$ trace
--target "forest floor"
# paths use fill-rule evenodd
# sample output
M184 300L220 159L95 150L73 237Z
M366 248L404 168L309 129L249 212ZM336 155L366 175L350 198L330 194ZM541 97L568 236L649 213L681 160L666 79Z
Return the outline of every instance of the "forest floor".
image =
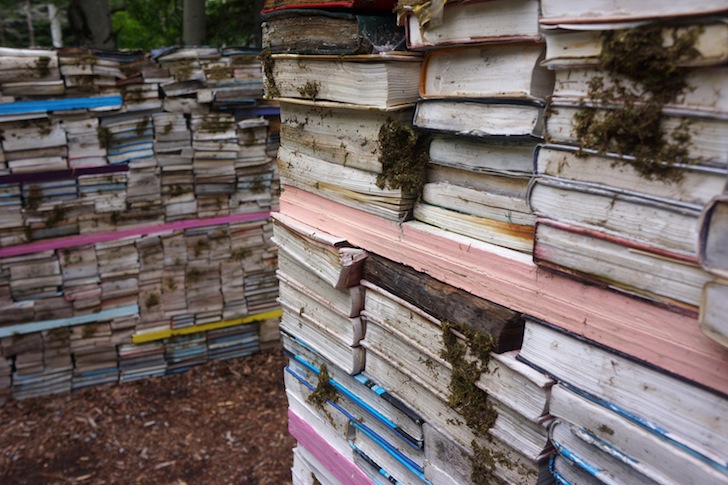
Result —
M291 482L292 449L296 441L287 432L287 401L283 384L283 370L286 359L277 348L245 358L227 361L213 361L180 374L115 385L100 386L70 394L18 401L10 400L0 408L0 483L5 484L241 484L285 484Z

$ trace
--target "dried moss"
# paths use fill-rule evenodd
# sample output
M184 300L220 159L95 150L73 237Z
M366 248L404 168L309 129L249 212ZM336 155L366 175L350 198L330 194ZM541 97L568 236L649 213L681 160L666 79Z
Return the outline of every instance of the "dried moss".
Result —
M174 125L171 121L164 126L162 130L162 134L166 135L172 132Z
M180 196L192 192L192 187L186 187L181 184L174 184L168 187L167 194L172 197Z
M204 117L200 126L201 129L212 133L222 133L231 129L234 127L234 121L227 121L214 116L208 116Z
M302 98L307 99L316 100L319 94L320 83L316 81L312 81L308 80L304 86L298 88L298 92Z
M46 226L53 227L59 223L63 221L66 216L66 212L62 205L55 205L46 218Z
M428 154L431 137L424 133L418 132L409 124L389 119L380 128L378 137L379 161L382 166L382 173L378 174L376 184L380 188L400 189L405 192L413 194L419 194L425 182L425 168L429 159Z
M203 239L199 239L196 243L194 249L194 253L195 257L199 257L202 253L204 251L209 251L210 247L209 241Z
M82 338L87 339L91 338L95 336L98 330L98 324L96 323L92 323L84 326L82 330Z
M149 116L144 116L141 120L136 123L135 128L135 134L138 136L142 136L144 133L151 120Z
M25 203L27 209L32 210L36 210L38 207L42 198L42 190L40 186L36 184L32 184L29 188L26 198Z
M46 56L42 56L35 60L35 68L40 78L48 77L51 73L49 67L50 61L51 63L51 58Z
M473 450L473 454L470 458L471 464L471 480L476 485L489 485L495 481L496 461L490 450L486 447L481 447L474 439L471 444Z
M97 129L97 134L99 142L99 147L103 149L109 148L112 140L112 133L107 127L99 126Z
M601 424L597 429L598 429L598 431L604 434L611 435L609 436L614 435L614 430L610 427L604 424Z
M209 70L206 74L208 79L215 81L220 81L227 80L232 78L229 66L216 65L209 69Z
M158 294L154 293L150 293L145 300L145 308L150 309L160 304L160 297Z
M186 278L189 283L194 284L198 283L202 278L202 273L200 270L196 269L190 269L186 274Z
M271 99L280 97L280 91L276 84L274 74L274 66L275 62L268 47L267 49L263 49L259 57L263 68L264 78L264 86L266 98Z
M486 400L486 394L476 386L479 376L487 370L490 355L495 343L492 336L468 329L462 329L451 323L443 322L442 333L444 348L440 355L452 366L452 373L449 388L448 405L460 414L464 419L467 425L479 436L484 436L493 425L497 417L497 413ZM466 336L466 343L460 341L453 331L454 330Z
M261 176L256 176L251 180L250 187L250 191L254 194L258 194L264 192L266 187L264 178Z
M612 109L596 109L582 100L582 106L574 118L575 133L581 148L595 150L600 153L614 153L635 158L628 162L640 175L649 180L676 182L682 178L682 172L673 169L673 165L694 163L690 156L691 133L689 120L683 121L668 134L664 128L663 106L674 101L688 89L686 78L688 71L680 67L680 63L698 56L695 44L702 30L702 26L672 31L671 45L665 46L662 28L659 24L631 29L605 32L602 36L603 46L600 60L604 70L612 76L613 84L606 86L602 77L596 77L589 82L588 98L600 106L617 106Z
M331 377L330 376L326 365L322 363L318 379L318 383L314 391L308 396L307 401L319 409L324 411L327 400L336 403L338 399L338 394L334 386L330 382Z
M231 65L237 67L246 65L251 63L255 61L259 57L254 54L241 54L232 56L231 61Z

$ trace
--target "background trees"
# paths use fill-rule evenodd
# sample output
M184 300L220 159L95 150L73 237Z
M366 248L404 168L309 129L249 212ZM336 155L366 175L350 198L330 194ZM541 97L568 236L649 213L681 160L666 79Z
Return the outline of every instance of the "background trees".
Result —
M54 10L58 12L60 39L61 45L129 49L150 49L182 44L219 46L230 45L260 46L260 22L258 13L262 6L262 0L0 0L0 47L51 47L53 43L51 32L51 16Z

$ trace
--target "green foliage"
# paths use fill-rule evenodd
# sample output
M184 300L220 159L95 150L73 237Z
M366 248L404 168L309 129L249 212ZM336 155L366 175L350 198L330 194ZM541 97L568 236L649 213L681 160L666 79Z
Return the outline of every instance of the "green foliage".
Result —
M112 25L117 37L117 46L121 49L140 49L149 50L157 48L180 44L182 36L183 6L183 0L113 0L111 5L113 13L112 18Z
M261 46L260 19L258 13L262 7L262 1L252 0L207 0L206 7L207 23L206 27L207 35L207 43L212 46Z

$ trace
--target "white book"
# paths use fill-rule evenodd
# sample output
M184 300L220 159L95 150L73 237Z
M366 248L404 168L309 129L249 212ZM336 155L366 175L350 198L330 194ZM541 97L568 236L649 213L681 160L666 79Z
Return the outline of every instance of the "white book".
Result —
M336 288L345 288L358 285L361 277L361 269L367 254L364 250L352 247L346 240L320 231L314 228L301 223L292 218L277 212L274 216L274 231L273 241L280 247L284 247L293 258L327 282Z
M272 55L271 75L266 80L266 90L268 98L293 98L328 101L364 105L383 109L412 104L418 100L418 83L420 75L421 57L406 53L391 53L384 55L331 56L297 55Z
M662 249L688 256L696 256L695 241L697 237L700 208L692 205L681 204L667 200L651 199L622 192L612 188L593 184L577 183L555 178L539 177L532 183L529 199L532 210L538 216L576 225L649 245L657 249ZM650 221L649 226L643 221Z
M327 468L320 463L317 458L299 443L293 450L292 481L293 485L343 485Z
M567 388L559 385L553 387L550 404L551 413L561 419L561 424L552 424L551 433L562 437L562 431L555 432L560 428L573 434L595 453L606 454L657 483L666 484L671 483L692 484L728 482L728 472L725 468L721 470L692 453L666 440L662 436L642 427L610 410L610 403L600 403L590 400Z
M523 137L542 137L544 109L542 105L529 103L473 101L457 100L438 100L432 99L421 101L417 104L413 124L420 128L454 134L481 137L500 136Z
M380 160L381 148L377 142L383 125L389 120L405 123L412 120L412 110L408 109L390 111L363 109L355 105L346 106L334 103L303 101L292 102L290 101L281 102L281 145L291 151L298 151L302 153L330 163L334 163L375 173L382 173L382 168Z
M526 141L520 143L514 142L486 141L473 137L459 137L435 134L431 140L429 155L431 164L453 167L474 172L513 174L533 173L533 156L536 145L536 140Z
M542 16L540 20L542 24L568 23L572 24L592 22L609 22L651 19L662 19L670 17L677 17L714 14L726 11L726 4L720 0L706 0L697 5L678 3L662 0L648 0L637 3L626 0L613 0L607 3L597 0L542 0L541 4Z
M431 50L426 54L422 68L422 77L420 87L420 96L424 98L481 98L532 99L543 101L552 93L554 85L554 73L539 65L546 47L541 43L525 43L521 44L501 44Z
M702 210L699 222L698 255L701 266L708 271L723 278L728 278L728 265L725 260L728 253L726 242L728 238L728 196L722 193L709 200Z
M700 327L703 333L724 347L728 347L728 321L725 317L728 312L728 285L724 279L719 281L707 283L703 289L700 305L700 316L699 314Z
M574 387L578 388L598 399L606 401L624 411L624 417L663 435L667 439L696 452L724 467L728 462L728 424L721 419L728 411L728 400L677 378L546 326L527 319L523 345L519 357L535 367Z

